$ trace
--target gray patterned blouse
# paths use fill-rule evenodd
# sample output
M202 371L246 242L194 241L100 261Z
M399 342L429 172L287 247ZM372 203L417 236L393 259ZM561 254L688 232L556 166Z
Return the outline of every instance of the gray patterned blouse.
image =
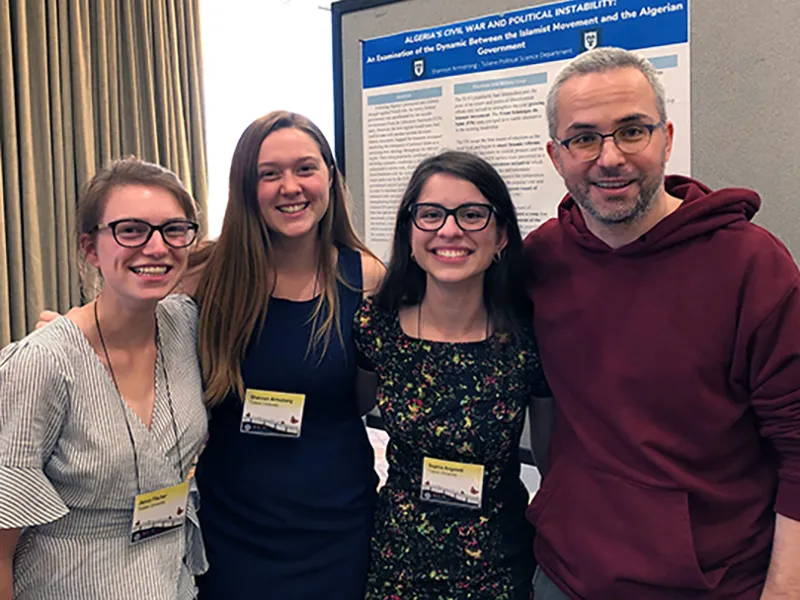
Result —
M14 599L19 600L181 600L195 597L193 575L204 572L207 566L197 523L195 498L190 499L185 527L131 546L129 540L134 500L137 490L133 451L126 425L126 418L135 442L142 493L181 483L180 465L186 473L201 446L207 427L196 348L197 311L193 302L185 296L172 296L160 302L157 309L158 330L168 381L159 361L156 371L156 398L151 428L147 429L127 405L123 406L109 374L76 324L63 317L0 351L0 528L24 528L14 558ZM179 441L177 445L169 406L167 383L173 406Z

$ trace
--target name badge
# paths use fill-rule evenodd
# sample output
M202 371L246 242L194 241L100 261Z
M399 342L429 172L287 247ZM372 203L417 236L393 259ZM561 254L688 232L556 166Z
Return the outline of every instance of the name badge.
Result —
M423 463L421 498L426 501L475 509L480 509L482 502L482 494L484 475L484 469L483 465L454 462L425 457Z
M300 438L305 398L304 394L289 393L248 389L246 392L240 429L242 433L270 436Z
M189 484L188 480L183 483L142 494L136 496L130 535L130 544L135 544L183 527L185 521L189 490Z

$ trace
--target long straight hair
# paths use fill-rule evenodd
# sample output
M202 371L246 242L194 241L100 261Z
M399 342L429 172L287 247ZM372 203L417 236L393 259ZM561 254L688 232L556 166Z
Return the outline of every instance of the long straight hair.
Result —
M401 307L419 304L424 299L426 288L426 274L411 257L410 230L412 226L411 209L418 200L425 184L434 174L445 173L472 183L495 209L494 216L498 232L504 231L507 237L507 244L497 260L493 260L483 276L483 301L495 331L519 336L525 324L530 323L532 308L524 287L525 273L522 240L514 206L505 182L493 167L483 159L471 153L456 151L447 151L422 161L413 172L398 209L390 262L384 279L375 299L376 306L391 312L398 311Z
M273 132L287 128L295 128L309 135L316 143L331 174L330 204L318 227L319 243L318 272L321 292L312 316L312 335L308 346L323 355L328 348L334 329L342 341L337 284L341 278L337 266L337 244L372 255L353 230L347 208L348 193L342 176L337 167L329 144L317 126L304 116L284 111L275 111L256 120L247 127L238 141L232 160L229 182L229 198L219 238L202 248L199 259L207 261L199 280L195 298L199 306L198 345L207 405L219 404L231 391L243 398L245 393L240 364L255 333L261 334L265 321L270 297L276 284L274 256L270 232L260 210L257 198L257 166L259 150L264 139Z

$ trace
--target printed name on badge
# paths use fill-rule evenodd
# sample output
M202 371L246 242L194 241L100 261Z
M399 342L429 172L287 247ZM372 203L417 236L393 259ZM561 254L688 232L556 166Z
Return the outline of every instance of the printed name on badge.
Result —
M425 457L423 463L421 498L426 501L477 509L481 508L484 471L483 465L454 462Z
M246 393L240 429L241 432L248 434L294 438L300 438L304 406L305 394L300 394L248 389Z
M176 485L136 496L130 535L130 543L135 544L162 535L182 527L185 523L189 489L189 484L188 480Z

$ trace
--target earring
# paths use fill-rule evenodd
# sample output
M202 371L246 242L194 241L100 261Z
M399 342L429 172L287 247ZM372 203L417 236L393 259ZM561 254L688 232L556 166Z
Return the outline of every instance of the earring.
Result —
M495 254L493 258L493 261L496 263L500 263L502 259L502 250L498 250Z

